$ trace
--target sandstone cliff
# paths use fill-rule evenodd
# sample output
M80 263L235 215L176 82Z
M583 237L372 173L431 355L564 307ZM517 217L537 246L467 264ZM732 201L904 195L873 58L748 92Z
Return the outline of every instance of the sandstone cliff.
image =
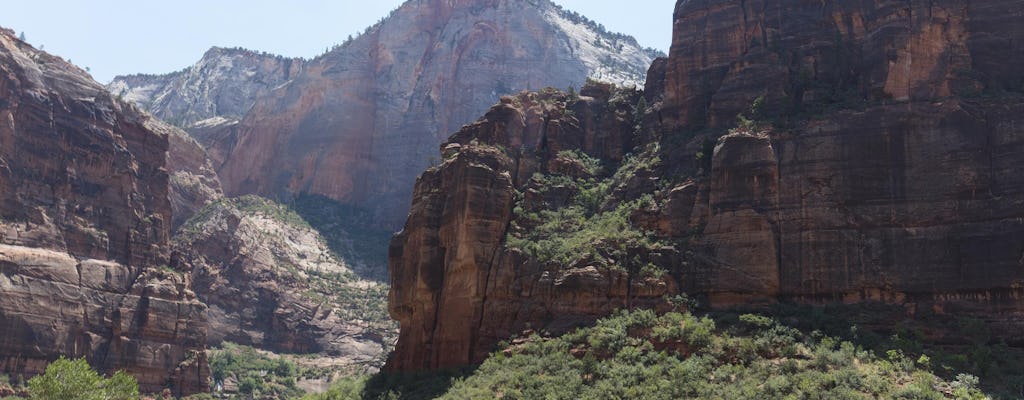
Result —
M168 136L151 128L147 115L113 97L83 71L61 59L34 49L5 30L0 31L0 204L0 337L0 373L29 376L42 372L48 362L62 355L87 358L94 366L106 372L123 369L137 377L143 391L156 392L170 386L178 395L206 391L208 371L205 358L206 331L203 306L190 290L190 279L172 259L168 238L171 218L166 157Z
M443 146L444 163L427 171L417 182L410 218L404 230L393 239L391 251L392 286L389 298L390 313L401 324L401 335L388 367L396 371L453 367L481 361L498 341L529 328L557 333L630 305L657 305L664 295L677 294L676 282L669 276L654 270L641 272L643 265L658 258L666 260L678 255L670 248L664 254L639 231L623 225L628 217L622 213L634 203L626 201L648 182L635 182L629 174L612 174L590 164L597 159L632 165L637 173L643 168L622 156L638 143L633 120L633 106L639 102L642 93L597 85L584 88L579 99L553 92L507 97L483 119L462 129ZM602 245L590 247L588 233L607 234ZM622 198L603 200L613 190L622 191ZM571 213L570 217L545 211L561 209ZM533 242L547 243L540 249L530 249ZM599 233L594 225L610 228ZM565 234L567 243L553 236ZM554 183L546 176L561 177Z
M387 316L384 303L385 285L363 280L352 272L352 266L339 259L327 246L324 238L297 214L281 205L252 196L221 200L204 208L181 229L175 240L175 247L193 266L194 288L200 300L208 305L209 341L212 346L228 341L280 352L304 354L321 353L365 370L379 368L387 351L394 343L395 329Z
M436 159L435 150L448 134L483 114L498 96L528 89L579 87L589 77L624 84L643 84L645 69L656 53L640 47L633 38L604 31L600 26L545 0L411 0L358 37L313 60L292 65L292 75L282 68L271 69L273 78L264 79L258 70L252 78L281 86L267 93L217 88L218 81L234 86L231 74L249 71L235 66L222 68L210 66L239 62L218 62L225 57L207 57L195 67L173 77L140 77L119 79L113 86L145 105L153 99L173 98L196 103L195 109L214 110L226 120L202 122L201 126L189 128L210 152L228 195L256 194L283 200L302 193L321 195L374 212L377 225L396 229L408 213L408 201L416 175ZM207 106L225 90L241 100L247 92L257 95L247 99L255 104L236 125L222 108ZM173 121L176 114L164 111L159 102L147 107L157 115Z
M551 94L530 94L504 100L481 121L458 132L441 149L445 161L419 178L407 227L392 241L390 312L401 324L400 340L388 367L395 370L430 369L479 362L498 341L528 329L556 332L614 308L664 304L668 297L685 291L713 307L778 301L825 302L885 301L905 305L910 314L919 309L980 315L1012 343L1021 343L1020 327L1024 310L1024 180L1016 173L1024 162L1021 127L1024 103L1024 73L1015 67L1024 55L1024 2L1000 0L913 2L680 0L675 11L675 36L670 57L652 63L643 100L619 95L621 106L593 107L599 96L589 87L578 100ZM587 128L592 119L619 119L619 127ZM622 126L631 127L624 141Z

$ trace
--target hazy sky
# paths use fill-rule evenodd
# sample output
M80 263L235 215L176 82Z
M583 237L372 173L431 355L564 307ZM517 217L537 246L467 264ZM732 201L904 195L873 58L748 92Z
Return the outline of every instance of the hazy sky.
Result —
M399 6L404 0L186 0L164 1L134 0L8 0L0 14L0 26L24 33L29 43L90 69L96 80L106 83L116 75L135 73L167 73L194 64L210 46L241 47L289 56L313 57L351 34L355 35ZM604 25L610 30L634 35L642 45L667 51L671 38L672 12L675 0L554 0L565 8L576 11Z

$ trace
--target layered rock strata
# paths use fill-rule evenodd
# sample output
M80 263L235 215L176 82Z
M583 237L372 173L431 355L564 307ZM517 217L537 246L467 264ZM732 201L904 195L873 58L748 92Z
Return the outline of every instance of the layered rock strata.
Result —
M85 358L104 373L122 369L137 377L143 391L158 392L168 386L178 395L205 392L209 373L204 352L206 337L204 307L194 296L184 267L173 262L168 240L172 206L168 199L167 134L150 128L149 117L128 104L118 101L79 68L17 40L12 31L0 31L0 142L0 338L0 373L29 377L44 371L46 364L61 355Z

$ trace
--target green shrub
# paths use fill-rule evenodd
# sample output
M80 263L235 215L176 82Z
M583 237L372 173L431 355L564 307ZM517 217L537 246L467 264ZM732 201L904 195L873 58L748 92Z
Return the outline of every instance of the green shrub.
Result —
M229 343L224 343L222 349L215 349L211 352L210 361L211 377L215 385L223 382L228 378L233 378L237 380L239 393L252 396L258 395L271 398L286 398L299 396L301 392L296 386L296 380L300 373L297 366L292 362L281 357L272 357L261 354L255 348Z
M133 400L139 398L139 387L135 378L121 371L116 372L112 377L108 378L103 377L90 367L85 359L78 359L70 360L62 357L47 366L44 374L31 378L28 382L28 391L31 399L48 400Z

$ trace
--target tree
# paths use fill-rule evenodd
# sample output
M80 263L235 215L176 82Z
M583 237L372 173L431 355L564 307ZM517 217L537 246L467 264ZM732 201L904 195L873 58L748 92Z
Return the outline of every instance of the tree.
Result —
M30 399L37 400L134 400L139 398L139 388L136 379L122 371L118 371L110 378L104 378L89 366L85 359L66 360L63 356L46 367L45 374L34 377L28 381Z
M21 32L19 35L19 40L24 41L22 42L26 41L26 37L24 32Z

